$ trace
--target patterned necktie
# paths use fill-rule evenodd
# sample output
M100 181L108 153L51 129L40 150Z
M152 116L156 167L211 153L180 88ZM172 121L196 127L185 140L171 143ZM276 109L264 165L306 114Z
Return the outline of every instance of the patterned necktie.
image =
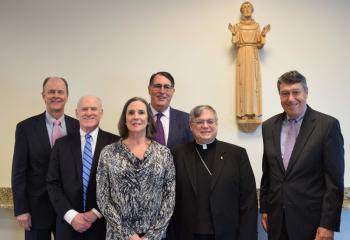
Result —
M54 120L53 123L52 137L51 141L52 139L52 146L53 146L56 140L62 136L60 128L61 122L58 120Z
M164 115L160 112L155 115L157 116L156 123L156 133L155 140L159 143L163 145L165 145L165 136L162 122L161 121L161 117Z
M90 172L92 164L92 151L91 136L90 134L86 134L85 137L86 142L85 143L83 154L83 169L82 173L83 179L83 202L84 210L85 212L86 202L86 196L89 180Z
M291 120L290 119L288 123L289 127L288 132L287 141L285 149L283 156L283 162L285 170L287 169L291 155L293 150L298 133L297 130L297 121L294 119Z

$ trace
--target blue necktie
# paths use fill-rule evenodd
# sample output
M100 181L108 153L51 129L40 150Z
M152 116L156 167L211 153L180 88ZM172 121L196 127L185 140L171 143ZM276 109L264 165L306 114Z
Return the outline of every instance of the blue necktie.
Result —
M83 179L83 202L84 210L85 212L86 202L86 195L89 182L90 170L91 170L92 162L92 153L91 136L90 134L86 134L85 137L86 142L85 143L83 154L83 169L82 173Z

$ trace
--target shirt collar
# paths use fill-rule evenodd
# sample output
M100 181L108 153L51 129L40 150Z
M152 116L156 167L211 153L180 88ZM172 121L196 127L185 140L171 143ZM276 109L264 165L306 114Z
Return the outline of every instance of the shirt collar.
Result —
M54 122L56 119L50 115L46 110L45 112L45 117L47 122L52 126ZM64 114L58 119L56 120L59 120L61 123L61 125L63 121L64 123Z
M99 131L99 127L96 127L94 130L89 133L91 136L94 142L97 138L97 136ZM83 138L85 138L85 136L87 133L80 128L80 136Z
M163 116L164 116L169 119L170 117L170 106L169 106L162 112ZM153 116L157 116L155 115L159 112L157 111L153 108L151 104L150 103L150 107L153 114Z
M305 115L307 109L307 105L305 109L296 119L295 119L297 123L303 119ZM287 121L291 120L288 116L286 113L286 118L285 121L289 122Z
M196 146L200 149L206 150L216 145L217 139L216 141L216 137L214 140L209 143L205 144L201 144L196 141L196 140L194 141Z

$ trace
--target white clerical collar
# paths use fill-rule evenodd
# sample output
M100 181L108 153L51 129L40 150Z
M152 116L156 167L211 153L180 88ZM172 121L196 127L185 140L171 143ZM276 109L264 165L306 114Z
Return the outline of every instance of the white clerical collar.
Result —
M196 144L197 144L202 147L203 150L207 150L208 149L208 145L212 144L215 140L215 137L211 142L204 144L198 143L195 139Z

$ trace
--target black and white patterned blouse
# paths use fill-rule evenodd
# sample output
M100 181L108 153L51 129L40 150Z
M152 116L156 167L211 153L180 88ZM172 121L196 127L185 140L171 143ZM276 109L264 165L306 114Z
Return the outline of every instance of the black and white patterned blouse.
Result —
M137 159L120 139L119 141L105 147L101 152L97 172L97 202L101 212L107 221L107 227L106 240L126 240L134 234L144 234L144 239L157 240L161 238L166 229L174 209L175 201L175 169L172 156L169 149L153 140L145 153L143 160Z

